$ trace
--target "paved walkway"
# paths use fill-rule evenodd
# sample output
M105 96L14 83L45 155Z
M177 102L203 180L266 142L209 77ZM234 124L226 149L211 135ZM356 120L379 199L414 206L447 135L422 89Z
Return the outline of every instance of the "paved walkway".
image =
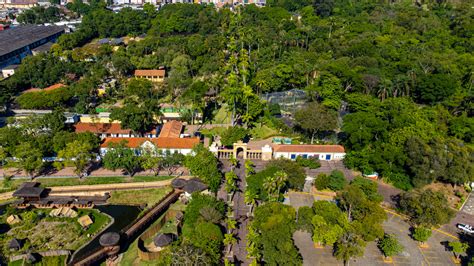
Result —
M239 190L235 194L233 200L233 204L234 218L237 222L237 244L232 246L232 251L236 259L236 265L248 265L251 263L247 258L246 243L248 219L247 214L250 211L244 200L244 194L246 187L244 160L239 160L239 166L233 171L238 175L239 179L237 183Z
M166 180L149 182L142 182L120 183L107 184L89 185L68 186L64 186L52 187L50 189L49 195L84 195L94 195L100 193L109 192L115 190L127 190L142 189L157 188L166 186L170 186L173 179ZM6 200L12 198L13 192L0 193L0 200ZM186 179L192 178L190 176L180 177Z
M74 168L70 167L66 167L60 170L53 169L34 178L38 178L46 177L50 178L71 177L77 178L78 177L74 172ZM123 171L119 170L114 171L99 167L100 168L95 168L90 171L89 177L103 177L120 176L124 176ZM23 178L29 178L27 174L22 171L17 169L11 168L6 169L0 168L0 178L3 178L3 176L14 176L14 178L22 177ZM173 174L189 175L189 171L184 167L179 167ZM156 174L151 171L140 171L135 174L135 176L152 176ZM168 171L160 171L159 175L168 175Z

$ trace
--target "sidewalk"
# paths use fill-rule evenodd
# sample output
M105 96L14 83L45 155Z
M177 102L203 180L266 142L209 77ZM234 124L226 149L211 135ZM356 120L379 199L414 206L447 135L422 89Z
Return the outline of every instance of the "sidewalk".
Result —
M50 190L49 195L60 195L64 196L73 195L94 195L98 193L103 193L112 191L117 190L127 190L144 189L157 188L165 186L170 186L173 179L169 179L167 180L148 182L119 183L111 184L88 185L68 186L51 187ZM13 192L0 193L0 200L7 200L13 197ZM193 178L190 176L182 176L179 178L188 179Z
M34 177L37 178L45 178L43 177L52 178L75 178L79 177L74 173L74 168L70 167L66 167L60 170L55 170L45 174ZM120 176L124 176L122 170L117 170L115 171L106 169L101 167L102 168L95 169L90 172L89 177L105 177ZM29 178L29 176L23 171L14 168L10 168L6 169L0 168L0 180L4 176L14 176L14 178ZM141 171L136 173L135 176L153 176L156 174L152 171L148 170L149 171ZM174 173L183 173L183 175L188 175L189 171L184 167L179 167ZM160 171L159 175L168 175L167 171Z

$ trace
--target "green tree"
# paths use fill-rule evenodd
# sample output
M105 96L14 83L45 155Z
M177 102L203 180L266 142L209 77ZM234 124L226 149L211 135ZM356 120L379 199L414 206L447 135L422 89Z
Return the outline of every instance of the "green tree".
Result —
M74 168L74 172L81 178L87 170L88 166L90 165L91 161L95 157L92 152L93 148L91 143L83 142L76 140L75 141L68 143L65 148L59 151L57 157L65 160L63 161L55 163L58 168L62 168L67 165L73 165L75 169Z
M44 125L51 130L53 134L62 131L66 128L65 122L66 118L61 110L56 109L51 113L45 114L42 118Z
M423 227L415 227L413 231L412 237L417 241L424 243L431 237L432 233L431 229Z
M143 151L141 153L142 160L141 161L141 167L145 170L152 170L156 177L158 175L162 165L162 157L156 155L151 152Z
M312 220L313 230L313 241L326 246L332 246L344 233L344 229L340 225L336 224L328 224L324 217L319 215L315 215Z
M445 195L440 192L436 192L429 189L423 190L416 190L408 192L402 194L399 203L400 209L409 216L411 221L416 225L430 227L444 224L449 222L449 221L454 215L454 211L449 208Z
M217 159L212 152L211 152L201 144L200 144L193 148L193 155L187 155L184 161L184 165L190 170L192 174L198 177L206 183L209 187L211 191L216 192L219 188L221 177L221 173L218 171L219 167Z
M302 190L305 182L306 174L304 168L299 165L295 162L291 160L282 158L272 160L268 163L266 168L269 172L282 171L286 173L288 177L288 188L294 188L292 189Z
M16 164L20 169L24 170L29 177L32 178L42 169L43 165L43 155L41 151L28 142L24 142L16 146L15 149L14 156L17 160Z
M337 119L336 114L332 111L327 109L323 106L315 102L313 102L298 110L295 114L295 120L301 129L308 133L311 139L311 144L313 144L315 136L323 131L327 131L335 129L337 125Z
M400 254L403 250L403 246L402 246L394 235L386 234L385 234L383 238L378 242L378 246L383 253L385 257L389 257Z
M256 248L257 257L261 255L264 261L270 265L301 265L302 261L301 257L294 245L292 237L295 230L295 225L294 221L296 217L295 211L291 206L287 206L277 202L272 202L258 206L255 210L255 217L250 226L256 233L252 234L251 241L252 245Z
M126 147L126 141L116 144L111 144L106 154L104 155L102 160L105 168L112 170L123 169L127 175L133 176L139 169L141 165L141 158L135 154L135 150Z
M459 241L455 241L453 242L449 242L449 246L450 246L453 252L457 259L459 259L461 254L466 252L468 250L469 246L467 243L457 242Z
M236 182L238 180L238 176L232 171L230 172L225 173L225 179L226 181L225 186L225 190L228 192L226 193L231 193L237 189Z
M263 186L269 196L270 201L276 201L280 200L281 196L281 192L286 183L288 179L288 175L285 172L281 171L277 171L272 175L267 177L264 182Z
M365 247L365 243L360 236L352 232L347 232L336 242L335 246L335 250L334 254L336 258L343 261L346 266L348 266L351 258L355 257L359 257L363 255Z
M172 175L180 166L182 166L185 160L185 156L183 154L179 153L176 152L172 153L168 150L166 152L161 154L160 157L159 167L166 170L168 175Z
M127 129L127 128L132 130L135 132L143 134L151 130L153 125L155 124L155 117L160 112L153 108L147 107L148 103L149 105L154 106L152 102L148 102L142 105L138 105L134 103L130 103L121 108L113 108L110 117L113 120L117 120L121 122L121 127Z
M222 133L221 138L221 144L227 147L230 147L235 143L246 138L248 134L248 130L242 127L236 126L233 127L229 127Z

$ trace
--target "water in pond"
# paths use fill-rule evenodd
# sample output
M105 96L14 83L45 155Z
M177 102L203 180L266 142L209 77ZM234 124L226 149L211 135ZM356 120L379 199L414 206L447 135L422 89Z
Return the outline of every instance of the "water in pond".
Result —
M139 207L135 206L117 205L105 205L101 206L97 206L96 209L113 217L115 221L111 226L102 233L98 235L87 245L77 252L74 256L75 258L79 258L100 246L99 241L100 236L104 233L113 231L114 232L118 232L127 226L135 220L141 211Z

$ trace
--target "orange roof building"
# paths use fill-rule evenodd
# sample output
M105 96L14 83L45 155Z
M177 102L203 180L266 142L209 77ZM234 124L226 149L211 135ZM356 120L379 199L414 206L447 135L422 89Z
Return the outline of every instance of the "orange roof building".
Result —
M86 123L80 122L75 125L75 132L78 133L90 132L100 136L101 138L114 137L119 137L128 138L133 137L132 130L128 129L122 129L121 124L117 123Z
M142 78L147 79L153 82L163 82L166 74L166 71L163 69L159 69L157 70L135 70L134 76L137 78Z
M183 128L183 123L179 121L173 120L172 121L165 123L162 128L160 132L159 137L164 138L179 138L182 130Z
M200 143L200 138L163 138L161 137L157 138L135 137L130 138L105 138L101 146L101 154L105 154L110 147L115 144L124 143L127 147L132 149L145 148L147 149L152 148L158 150L168 150L173 153L173 152L177 152L183 154L189 154L194 146Z

